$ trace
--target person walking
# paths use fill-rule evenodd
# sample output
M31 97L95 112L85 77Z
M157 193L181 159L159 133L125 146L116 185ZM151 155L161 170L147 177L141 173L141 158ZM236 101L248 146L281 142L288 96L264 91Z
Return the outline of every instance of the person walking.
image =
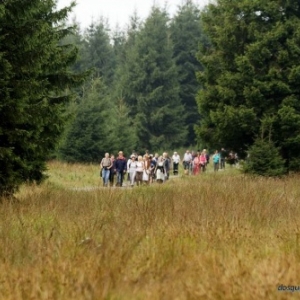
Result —
M201 172L205 172L207 163L206 152L204 151L202 151L199 158L200 162L200 164Z
M103 186L107 187L108 186L108 182L110 174L110 168L112 167L112 163L110 157L109 158L109 153L105 153L105 157L101 160L100 166L101 170L101 176L103 180Z
M124 156L123 151L119 151L115 166L116 166L117 182L116 186L121 187L122 187L123 183L124 173L126 173L127 169L127 161L125 157Z
M169 176L171 165L170 159L167 152L164 152L163 155L164 166L165 172L165 180L168 180L169 178Z
M194 175L198 175L200 171L200 151L198 151L197 154L193 160L193 173Z
M111 188L114 184L114 179L116 172L115 163L116 159L115 161L115 156L112 154L110 157L112 165L110 169L109 182Z
M143 178L143 183L147 185L149 184L150 180L150 159L148 154L145 154L143 158L144 163Z
M127 165L130 182L131 187L133 187L135 182L136 177L137 165L136 159L135 155L131 155L131 157L129 161L128 159L129 163Z
M150 170L149 168L150 173L149 177L150 177L149 183L151 184L152 183L155 181L156 177L155 171L157 163L157 162L156 158L155 160L152 154L151 153L149 157L150 163Z
M219 169L220 159L220 155L218 151L219 150L216 150L213 156L214 172L218 171Z
M165 174L166 174L164 166L164 161L162 156L161 155L158 159L157 164L155 168L156 180L156 182L161 183L163 183L165 180Z
M225 169L226 152L226 151L223 147L220 152L220 169Z
M136 172L136 180L137 186L142 185L143 179L144 164L143 158L140 154L138 157Z
M173 167L173 174L174 176L178 175L179 169L180 159L180 155L176 152L175 151L172 157Z
M186 151L183 158L183 165L185 174L187 175L189 174L190 166L192 162L192 156L189 150L186 150Z

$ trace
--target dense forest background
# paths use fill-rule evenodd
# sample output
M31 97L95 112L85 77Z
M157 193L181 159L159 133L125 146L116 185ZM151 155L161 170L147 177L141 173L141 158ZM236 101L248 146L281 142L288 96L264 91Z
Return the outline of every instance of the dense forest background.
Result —
M114 153L122 149L127 155L134 149L141 152L146 150L155 151L193 145L197 143L194 127L199 121L199 116L196 100L196 95L201 85L197 82L196 73L202 69L201 65L196 56L199 48L199 43L205 46L208 42L203 33L200 21L200 11L197 5L190 1L186 1L171 19L166 9L154 6L145 21L141 21L138 15L134 12L128 21L128 28L124 31L117 27L112 29L104 18L92 21L88 28L82 30L76 22L71 25L78 26L75 34L67 36L62 42L67 44L72 43L76 45L79 50L77 62L73 67L73 71L80 72L87 70L92 70L91 75L82 87L76 91L76 100L70 104L68 111L70 118L64 134L54 155L62 160L87 162L96 161L106 152Z
M11 195L22 182L40 182L45 178L46 162L49 158L57 158L71 162L98 162L105 152L115 153L122 149L128 156L134 148L138 152L172 150L193 145L211 150L223 148L236 152L246 160L243 170L248 173L271 176L277 176L300 171L300 1L256 0L216 0L201 10L192 0L185 0L171 19L166 9L154 5L143 22L135 12L129 19L127 29L109 28L107 20L100 18L85 29L79 27L75 22L67 25L66 21L75 4L57 11L57 0L7 0L0 3L0 195Z

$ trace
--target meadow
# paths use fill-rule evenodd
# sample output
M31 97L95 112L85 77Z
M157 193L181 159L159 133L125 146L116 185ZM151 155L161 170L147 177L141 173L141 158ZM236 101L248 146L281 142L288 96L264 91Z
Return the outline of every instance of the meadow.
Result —
M300 286L300 175L295 175L281 179L253 178L244 176L234 169L194 176L179 176L162 185L156 184L129 189L125 188L102 188L97 165L64 164L50 161L47 181L40 186L32 185L23 186L13 201L3 200L0 206L0 233L1 237L0 258L0 299L142 299L288 299L300 298L300 291L278 291L278 286Z

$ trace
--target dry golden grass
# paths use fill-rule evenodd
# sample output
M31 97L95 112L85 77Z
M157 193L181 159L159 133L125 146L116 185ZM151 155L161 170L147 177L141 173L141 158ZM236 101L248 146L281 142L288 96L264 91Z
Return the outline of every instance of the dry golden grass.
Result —
M300 194L299 175L279 180L274 179L250 178L229 171L171 180L167 184L129 189L117 189L71 190L75 186L98 186L98 166L69 165L52 162L49 166L50 181L39 187L23 187L17 196L19 200L12 203L4 201L0 207L1 246L0 251L0 299L7 299L211 299L294 299L300 297L300 292L280 292L277 285L300 285Z

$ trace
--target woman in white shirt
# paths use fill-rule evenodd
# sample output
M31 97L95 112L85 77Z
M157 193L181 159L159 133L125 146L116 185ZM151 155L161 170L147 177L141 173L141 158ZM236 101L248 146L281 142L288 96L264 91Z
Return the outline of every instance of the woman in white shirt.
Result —
M130 180L130 184L133 188L135 180L136 179L137 163L136 159L134 155L132 155L127 167L128 168L128 172Z
M138 156L137 166L136 171L136 182L138 186L142 184L143 180L143 173L145 165L143 159L143 157L142 156Z
M178 170L180 161L180 157L178 153L176 152L175 151L172 157L173 165L173 173L174 175L178 175Z

